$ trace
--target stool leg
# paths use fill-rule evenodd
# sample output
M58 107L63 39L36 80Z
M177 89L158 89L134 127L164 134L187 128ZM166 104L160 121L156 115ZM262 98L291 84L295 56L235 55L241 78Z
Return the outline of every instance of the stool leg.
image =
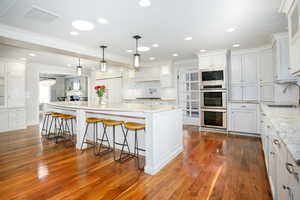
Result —
M113 126L113 151L114 161L116 161L115 148L115 126ZM105 130L106 132L106 129Z
M43 133L45 130L46 119L47 117L45 114L43 117L43 123L41 131L41 136L44 136Z
M81 149L82 152L83 143L84 145L85 141L86 135L88 131L89 123L87 123L86 126L86 128L83 139L81 146L80 150Z
M46 126L46 134L47 136L49 132L48 128L50 115L47 115Z
M100 139L98 138L97 137L97 141L100 140L101 141L99 147L97 155L102 155L104 154L112 151L112 149L110 145L109 138L108 138L106 126L103 123L103 128L104 128L102 136ZM109 147L102 148L106 150L101 151L103 144L103 142L107 142L108 146Z
M97 132L97 123L93 123L93 133L94 147L94 155L98 154L96 152L97 144L96 137L97 139L96 135L98 135Z
M70 128L68 124L68 120L66 118L65 121L65 127L66 135L64 144L66 147L66 143L70 140L71 142L71 133Z
M56 138L55 143L58 143L58 139L59 137L63 137L63 135L65 132L64 127L64 123L63 125L64 120L62 118L61 121L59 124L59 128Z
M75 141L73 141L74 139L74 134L75 136L74 132L73 121L73 119L71 119L71 132L72 130L71 136L72 144L73 142L75 146Z
M123 142L121 151L120 156L118 160L119 161L121 162L127 159L128 158L133 157L128 155L132 154L130 152L130 151L127 139L128 131L130 130L126 129L126 131L124 134L124 130L122 127L122 129L124 136L124 140ZM126 156L122 158L122 156L124 153L124 146L127 146L128 151L127 156L126 158Z

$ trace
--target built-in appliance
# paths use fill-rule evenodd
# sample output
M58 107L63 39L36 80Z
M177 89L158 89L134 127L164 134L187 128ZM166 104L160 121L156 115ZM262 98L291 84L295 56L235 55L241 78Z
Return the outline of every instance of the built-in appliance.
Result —
M213 89L209 90L207 89L205 90L201 90L200 95L201 108L214 109L226 109L227 107L227 94L225 89Z
M227 111L223 109L201 109L201 126L207 128L217 128L226 129L227 127L227 121L226 113Z
M206 69L202 69L201 68L200 73L201 89L205 89L222 88L226 88L225 81L225 68L223 67L211 67Z

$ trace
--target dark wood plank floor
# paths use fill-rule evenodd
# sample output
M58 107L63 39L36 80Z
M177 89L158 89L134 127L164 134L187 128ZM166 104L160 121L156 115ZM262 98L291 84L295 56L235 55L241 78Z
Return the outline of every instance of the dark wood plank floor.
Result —
M134 159L122 164L114 162L111 154L101 157L94 157L92 150L81 153L73 148L51 143L42 144L37 132L37 127L31 127L26 130L0 134L0 199L28 199L32 200L57 199L80 199L84 200L95 199L135 199L153 199L157 200L172 199L223 200L267 200L271 199L260 141L258 139L210 133L199 133L195 127L185 127L184 136L184 152L178 156L155 176L150 176L136 169Z

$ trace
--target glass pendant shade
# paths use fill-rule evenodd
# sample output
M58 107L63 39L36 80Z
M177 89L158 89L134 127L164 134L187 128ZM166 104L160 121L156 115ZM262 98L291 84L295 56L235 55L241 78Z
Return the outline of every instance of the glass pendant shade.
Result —
M82 75L82 67L81 66L77 66L77 75L80 76Z
M102 72L106 72L107 70L107 65L106 61L101 61L100 64L100 71Z
M133 60L134 58L133 63L134 67L138 68L139 66L140 68L140 63L141 59L140 54L136 53L135 55L134 53L134 57Z

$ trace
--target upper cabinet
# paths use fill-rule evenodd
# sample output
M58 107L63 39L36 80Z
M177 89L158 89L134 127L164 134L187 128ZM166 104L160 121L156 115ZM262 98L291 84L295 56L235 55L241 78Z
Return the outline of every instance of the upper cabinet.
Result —
M289 44L289 54L290 61L289 72L294 76L300 76L300 24L300 1L298 0L282 0L282 2L279 10L287 15L288 20Z
M273 37L273 42L272 46L273 56L274 69L275 77L275 81L281 83L295 81L295 77L291 75L290 69L291 71L290 58L289 43L288 34L286 33L280 33L278 34L274 34Z
M200 53L198 56L199 68L201 69L210 67L221 66L226 66L227 62L227 52L226 50L222 50L220 51L216 51L208 53Z

